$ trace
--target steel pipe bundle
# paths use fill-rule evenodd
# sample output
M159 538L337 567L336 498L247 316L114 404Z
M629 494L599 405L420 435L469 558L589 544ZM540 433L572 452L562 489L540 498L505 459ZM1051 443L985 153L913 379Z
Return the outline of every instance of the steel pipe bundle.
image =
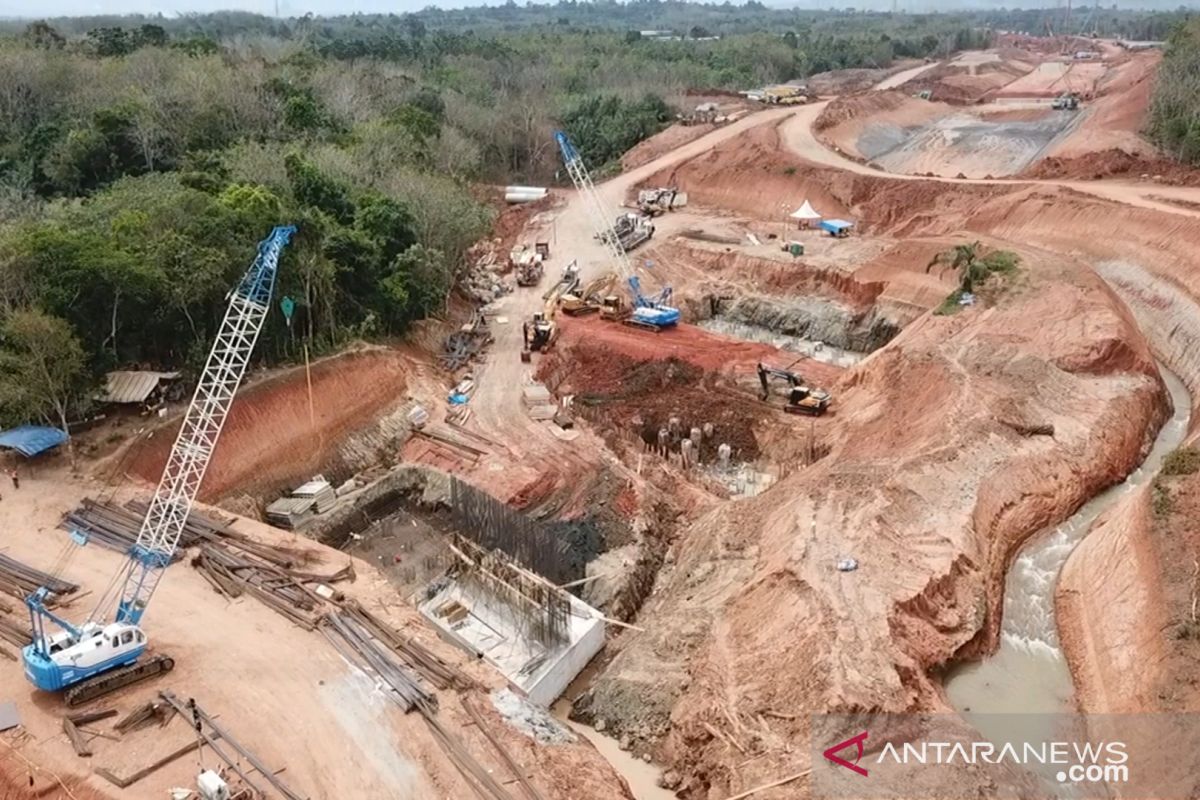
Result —
M232 599L248 592L276 611L308 630L315 629L319 612L324 606L324 600L305 584L311 583L331 584L355 578L353 568L349 565L335 573L325 576L292 571L260 559L247 553L236 553L225 545L205 544L191 563L219 592Z
M475 682L460 670L444 661L413 639L404 637L396 630L378 618L354 600L347 600L342 605L342 616L355 622L438 689L451 688L465 690L476 686Z
M430 712L437 708L437 696L421 685L419 678L395 660L391 652L370 634L354 616L340 611L332 611L323 618L322 632L343 656L368 674L374 674L394 691L392 699L407 712L418 706Z
M513 204L532 202L545 198L548 193L548 189L544 187L514 186L506 186L505 191L505 202Z
M131 501L122 506L97 501L89 498L78 508L65 515L60 526L66 530L77 530L87 535L90 541L120 553L128 553L136 540L149 505L141 501ZM199 544L219 542L250 554L280 567L289 568L309 562L314 555L307 549L264 544L231 529L225 521L214 520L203 514L193 511L187 519L174 560L182 559L184 550Z
M73 593L79 589L78 585L61 579L22 563L8 556L0 554L0 591L22 600L43 586L56 595L65 595Z

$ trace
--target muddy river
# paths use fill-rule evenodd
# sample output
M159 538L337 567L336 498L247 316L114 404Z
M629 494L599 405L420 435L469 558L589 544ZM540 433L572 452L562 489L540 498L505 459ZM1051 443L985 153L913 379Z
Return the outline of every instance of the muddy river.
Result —
M1059 644L1054 608L1055 587L1061 567L1098 516L1126 494L1155 477L1165 456L1181 444L1188 428L1191 397L1179 378L1159 365L1174 406L1173 416L1163 425L1146 460L1123 481L1091 499L1066 521L1033 537L1023 548L1007 574L999 651L985 660L964 665L949 673L944 684L949 700L958 711L978 714L1011 713L1046 714L1076 712L1073 681Z
M636 800L676 800L677 796L674 792L660 787L658 782L662 772L658 766L644 761L630 752L621 749L617 740L602 733L589 726L570 720L568 716L570 712L570 702L563 697L552 706L552 714L575 733L591 742L617 773L624 778Z

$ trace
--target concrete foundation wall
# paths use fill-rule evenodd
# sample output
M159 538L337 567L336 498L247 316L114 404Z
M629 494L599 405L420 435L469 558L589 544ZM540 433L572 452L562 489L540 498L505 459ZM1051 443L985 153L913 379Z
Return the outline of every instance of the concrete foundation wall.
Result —
M571 627L571 643L567 649L545 666L523 687L529 701L547 708L558 699L574 679L603 647L605 642L605 623L599 618L583 619L574 618ZM597 613L581 602L577 601L579 607Z

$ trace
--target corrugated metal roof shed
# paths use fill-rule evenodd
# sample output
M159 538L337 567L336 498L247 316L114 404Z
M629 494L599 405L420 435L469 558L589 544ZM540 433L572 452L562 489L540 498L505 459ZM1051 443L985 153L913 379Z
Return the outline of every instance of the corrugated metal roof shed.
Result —
M103 402L120 403L140 403L145 401L162 380L172 380L179 377L179 372L133 371L114 371L107 374L105 391L100 398Z
M67 433L57 428L42 426L24 425L0 433L0 448L6 448L15 450L25 456L30 457L60 445L69 439Z

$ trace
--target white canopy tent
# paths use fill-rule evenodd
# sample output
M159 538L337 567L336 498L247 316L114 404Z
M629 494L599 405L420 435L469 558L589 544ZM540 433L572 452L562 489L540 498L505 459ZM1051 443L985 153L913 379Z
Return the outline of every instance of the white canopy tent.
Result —
M806 222L814 220L822 219L823 215L816 211L808 200L805 200L802 206L790 214L791 218Z

